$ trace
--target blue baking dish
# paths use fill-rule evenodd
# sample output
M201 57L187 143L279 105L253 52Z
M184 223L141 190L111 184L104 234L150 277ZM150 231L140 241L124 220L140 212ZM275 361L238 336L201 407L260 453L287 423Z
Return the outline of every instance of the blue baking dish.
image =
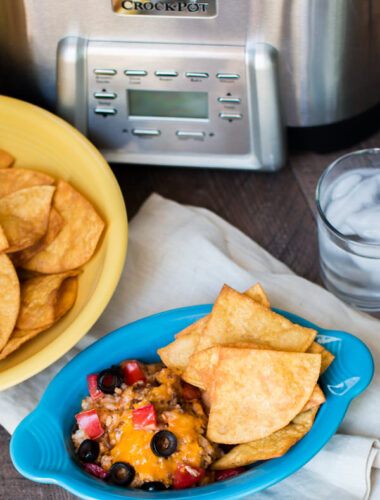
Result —
M86 375L103 369L128 358L140 359L145 362L158 361L157 349L173 341L173 335L211 311L212 305L202 305L173 310L145 318L120 328L96 342L78 355L60 371L48 386L37 408L20 423L12 437L10 445L10 454L16 469L27 478L38 482L58 484L80 498L106 500L136 498L186 499L190 497L203 499L238 499L265 489L287 477L308 462L328 441L336 431L342 420L351 401L367 387L373 376L374 366L371 353L361 340L346 332L323 329L293 314L276 310L294 322L307 327L315 328L318 332L317 340L337 357L321 378L321 385L327 399L319 411L311 431L282 457L258 463L241 475L228 480L197 488L152 493L114 486L88 475L75 459L72 449L70 436L75 414L80 410L81 399L88 395Z

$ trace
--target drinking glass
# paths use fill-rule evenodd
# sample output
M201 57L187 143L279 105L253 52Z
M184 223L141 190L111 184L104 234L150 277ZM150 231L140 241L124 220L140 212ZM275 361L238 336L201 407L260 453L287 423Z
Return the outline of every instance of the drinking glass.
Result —
M346 302L362 310L370 312L380 311L380 147L351 153L339 158L329 166L321 176L316 189L316 196L320 266L321 275L326 288Z

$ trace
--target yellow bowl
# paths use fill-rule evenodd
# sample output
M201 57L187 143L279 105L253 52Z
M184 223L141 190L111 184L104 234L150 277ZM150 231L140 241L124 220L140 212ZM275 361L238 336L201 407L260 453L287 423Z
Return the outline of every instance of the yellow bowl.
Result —
M123 197L116 179L107 163L94 146L76 130L60 118L36 106L8 97L0 96L0 148L10 152L16 159L15 166L34 169L65 179L86 196L95 206L107 225L106 230L94 256L84 267L84 271L79 280L78 295L75 305L69 313L55 325L28 342L0 363L0 391L17 384L41 371L59 358L77 343L89 330L101 314L112 296L121 274L126 254L128 225Z

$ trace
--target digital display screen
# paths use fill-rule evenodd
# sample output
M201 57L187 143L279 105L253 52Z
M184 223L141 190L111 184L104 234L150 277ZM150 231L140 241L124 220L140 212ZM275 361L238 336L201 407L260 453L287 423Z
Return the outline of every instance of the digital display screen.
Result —
M208 92L190 92L168 91L132 90L127 90L128 106L130 116L152 117L175 118L208 119Z

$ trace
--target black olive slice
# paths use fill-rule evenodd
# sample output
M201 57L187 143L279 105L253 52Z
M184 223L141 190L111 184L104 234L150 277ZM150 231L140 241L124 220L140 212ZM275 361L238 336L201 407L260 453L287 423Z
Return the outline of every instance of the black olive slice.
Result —
M171 432L166 430L162 430L154 435L151 441L151 449L154 454L159 457L167 457L171 455L176 451L177 447L177 439L175 435Z
M112 465L110 472L110 477L114 484L126 486L130 484L133 480L135 476L135 470L130 464L122 462L117 462Z
M152 481L154 482L146 482L142 484L140 488L145 491L151 492L162 491L167 489L165 485L163 483L156 481Z
M110 370L115 372L121 379L122 380L124 379L124 375L123 368L119 365L112 365Z
M99 390L106 394L113 394L116 387L120 387L124 379L121 377L119 372L111 368L112 369L106 369L100 372L98 376L97 382L97 386Z
M79 460L80 460L85 463L90 463L94 462L97 458L99 454L99 443L90 439L85 439L80 445L77 452Z

